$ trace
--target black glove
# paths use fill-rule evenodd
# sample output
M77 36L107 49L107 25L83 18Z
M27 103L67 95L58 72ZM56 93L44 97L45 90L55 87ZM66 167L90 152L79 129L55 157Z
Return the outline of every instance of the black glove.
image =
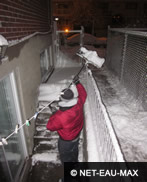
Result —
M78 75L77 77L76 75L73 79L73 82L76 86L79 82L80 83Z

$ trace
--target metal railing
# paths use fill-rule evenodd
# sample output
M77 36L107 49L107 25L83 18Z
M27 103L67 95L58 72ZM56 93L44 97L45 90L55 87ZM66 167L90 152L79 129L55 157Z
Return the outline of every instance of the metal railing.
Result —
M84 31L84 27L82 26L81 25L81 30L70 30L67 32L66 32L63 30L56 30L56 46L57 58L58 60L60 49L60 44L61 40L59 39L61 39L59 35L61 34L74 33L79 33L80 34L80 38L79 43L81 48L83 45Z
M146 85L147 79L147 29L108 29L107 53L106 59L106 63L107 67L111 70L118 76L120 80L130 93L134 95L138 102L141 103L145 110L147 110L147 83Z
M97 142L95 145L97 145L97 150L99 157L99 162L124 162L123 154L122 154L116 135L112 125L112 123L109 117L105 107L101 99L100 93L97 86L95 81L90 70L88 70L87 73L87 89L88 101L90 109L91 117L91 125L93 125L93 131L95 139Z

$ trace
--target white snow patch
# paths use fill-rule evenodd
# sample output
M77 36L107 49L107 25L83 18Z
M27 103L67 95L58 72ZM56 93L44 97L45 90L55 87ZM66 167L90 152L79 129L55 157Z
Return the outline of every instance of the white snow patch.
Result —
M85 109L85 118L86 122L85 120L86 128L85 126L86 132L87 148L88 157L87 162L98 162L100 161L99 157L98 148L99 148L98 143L96 139L96 133L93 131L95 131L94 126L92 121L93 121L92 117L91 116L89 111L90 111L89 105L88 103L88 99L85 104L84 111Z
M98 84L101 94L104 103L106 107L112 122L118 138L120 142L121 147L127 161L131 161L146 162L147 160L147 149L146 151L147 142L146 137L147 139L147 112L143 111L142 107L141 106L138 102L138 101L134 99L134 97L127 93L126 89L123 87L117 77L115 76L105 68L98 73L98 72L94 74Z
M58 59L56 63L55 68L61 68L59 69L66 68L78 67L81 65L79 63L74 61L74 60L71 59L67 56L61 52L60 51Z
M60 84L56 83L58 84L41 84L39 88L39 94L38 101L50 101L59 100L59 97L61 92L64 87L65 89L65 85L64 84Z
M0 37L0 46L8 46L8 42L1 34Z
M55 140L51 140L53 141L42 141L38 142L41 144L52 145L50 144L54 145L58 142Z
M36 131L43 131L47 130L46 126L37 126L36 129Z
M9 41L9 47L16 45L28 39L29 39L38 34L47 34L50 32L34 32L34 33L19 39L16 39Z
M39 154L34 154L32 157L32 166L34 166L38 161L41 162L50 162L59 163L59 162L57 158L57 153L43 153Z
M86 57L86 61L91 64L99 68L101 68L105 61L105 59L104 58L100 58L97 53L96 51L92 51L88 50L84 47L81 47L80 49L80 53L82 54L77 54L80 56L84 58L85 59Z

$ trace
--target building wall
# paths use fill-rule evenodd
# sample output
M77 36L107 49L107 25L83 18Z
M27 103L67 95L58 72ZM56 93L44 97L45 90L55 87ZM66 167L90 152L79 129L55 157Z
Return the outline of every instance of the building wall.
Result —
M9 46L6 52L6 56L8 56L8 60L0 64L0 80L7 75L12 72L14 72L16 81L22 117L22 121L25 122L29 118L35 114L36 110L37 94L37 90L41 82L40 59L40 53L50 46L52 47L52 55L54 60L54 47L52 43L54 42L52 34L52 25L51 18L52 20L51 11L51 0L0 0L0 34L4 36L8 40ZM33 120L30 127L24 126L28 152L31 154L33 146L34 123Z
M37 95L37 90L41 82L40 63L40 53L46 48L52 45L52 35L46 34L48 35L37 35L25 41L13 46L9 47L7 51L8 61L5 62L0 65L0 79L12 72L14 72L16 81L19 99L20 103L20 107L22 116L22 121L24 122L29 118L34 115L36 111ZM32 123L30 127L25 126L24 128L26 137L28 151L29 151L30 154L32 151L33 144L34 126L34 122L32 119Z
M0 3L0 34L1 34L9 40L19 39L35 32L45 32L49 30L50 28L50 13L48 10L50 7L50 1L44 0L1 0Z

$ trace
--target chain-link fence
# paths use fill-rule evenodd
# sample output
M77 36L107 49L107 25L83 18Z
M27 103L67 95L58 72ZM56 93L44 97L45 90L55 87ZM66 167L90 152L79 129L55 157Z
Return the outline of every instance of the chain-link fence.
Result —
M107 67L113 71L120 79L120 80L130 93L134 95L137 100L142 104L145 110L147 110L147 32L145 32L145 29L140 30L117 29L108 29L108 35L107 50L106 63Z

